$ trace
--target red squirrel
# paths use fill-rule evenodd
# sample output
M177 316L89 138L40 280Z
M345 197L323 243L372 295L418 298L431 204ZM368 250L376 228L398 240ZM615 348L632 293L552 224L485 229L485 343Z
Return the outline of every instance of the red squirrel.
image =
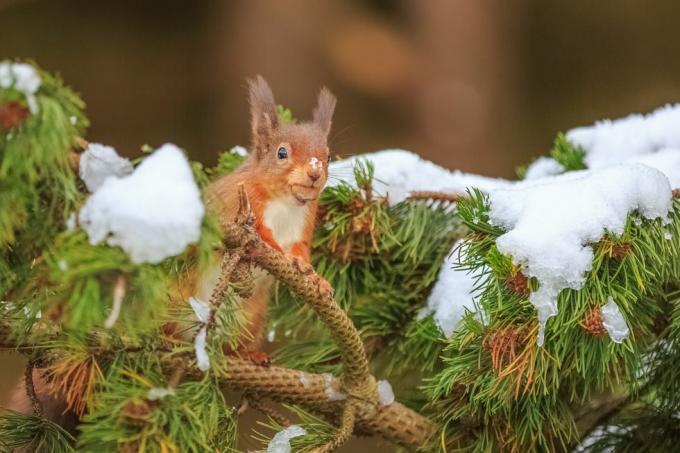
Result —
M319 196L328 178L329 149L327 140L337 99L325 88L321 88L312 121L292 124L283 122L277 117L275 100L271 88L261 76L248 81L251 116L252 142L250 155L237 169L212 183L208 189L209 202L219 213L223 221L234 221L239 205L238 196L239 184L244 185L254 215L256 229L262 239L272 247L290 256L299 267L309 266L311 241L315 224ZM241 342L246 349L257 349L261 344L266 323L267 302L272 279L264 275L257 275L255 281L255 287L249 299L243 303L248 333ZM213 275L203 276L199 297L206 299L218 273L213 271Z
M271 88L263 78L259 76L248 81L251 113L252 143L250 155L237 169L213 182L207 189L208 204L218 212L224 222L234 221L239 207L239 186L243 183L253 212L258 233L270 246L287 254L300 266L309 264L311 243L319 197L328 177L329 150L327 140L337 99L325 88L321 89L312 121L298 124L282 123L276 115L276 106ZM250 297L243 304L248 332L242 335L241 343L246 351L258 349L263 339L266 320L267 305L272 278L265 275L255 276L255 287ZM33 374L37 394L45 406L45 415L72 430L77 424L77 416L66 409L63 398L48 395L48 385L36 369ZM186 290L207 301L219 274L219 267L205 275L186 277L195 281L180 291L182 301L186 302ZM11 408L30 414L31 408L23 384L15 391Z

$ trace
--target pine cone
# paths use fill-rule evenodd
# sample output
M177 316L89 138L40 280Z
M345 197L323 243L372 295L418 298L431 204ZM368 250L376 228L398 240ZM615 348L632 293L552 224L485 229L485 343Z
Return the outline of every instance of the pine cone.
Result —
M587 310L581 323L582 327L588 332L593 335L598 336L603 335L607 333L606 329L603 324L601 314L601 310L600 306L593 306Z
M4 129L13 129L22 124L29 114L29 110L18 102L14 101L10 101L12 102L0 103L0 127Z
M517 271L514 275L512 275L506 280L506 284L509 290L513 293L523 297L528 297L530 293L530 289L528 283L528 279L521 271Z

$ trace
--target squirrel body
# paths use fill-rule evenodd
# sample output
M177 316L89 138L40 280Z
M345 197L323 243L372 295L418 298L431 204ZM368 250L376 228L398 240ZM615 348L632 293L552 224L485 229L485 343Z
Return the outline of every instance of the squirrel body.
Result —
M278 119L272 91L263 78L259 77L249 81L252 135L251 153L244 163L232 172L213 182L208 188L208 202L219 214L223 222L233 222L238 210L238 192L241 184L245 189L255 221L255 227L260 237L272 247L290 256L298 266L309 265L311 243L316 219L319 197L327 180L328 172L329 152L327 140L336 99L326 88L321 90L312 121L298 124L283 123ZM247 330L240 343L247 349L257 349L263 341L269 291L273 281L271 277L261 274L256 276L254 292L243 304Z

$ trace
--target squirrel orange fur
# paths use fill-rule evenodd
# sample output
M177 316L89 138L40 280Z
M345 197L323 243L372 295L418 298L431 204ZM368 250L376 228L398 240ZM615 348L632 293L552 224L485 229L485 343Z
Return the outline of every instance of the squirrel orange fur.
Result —
M328 178L329 149L327 140L331 125L336 99L326 88L321 89L312 121L292 124L281 122L276 113L276 103L271 89L262 76L248 81L251 115L252 137L251 153L244 163L232 172L214 182L208 189L208 199L211 206L218 211L223 221L234 221L238 208L238 192L240 184L244 185L255 219L256 230L265 242L274 248L290 256L299 267L309 266L311 241L315 224L319 196ZM244 302L247 333L241 342L248 349L257 349L261 344L266 323L267 302L272 279L267 276L261 275L256 278L255 288L250 298ZM207 289L211 286L209 282L199 286Z

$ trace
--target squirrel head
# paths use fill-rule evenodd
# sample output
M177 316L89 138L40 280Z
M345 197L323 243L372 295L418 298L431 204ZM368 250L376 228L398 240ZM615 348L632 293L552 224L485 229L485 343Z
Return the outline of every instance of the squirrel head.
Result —
M326 88L322 88L318 97L318 102L311 121L297 124L283 123L277 116L276 105L271 88L260 75L248 81L251 115L252 137L252 166L266 175L265 185L273 196L281 196L292 195L298 204L302 205L317 199L327 180L330 156L327 140L331 125L336 99Z

